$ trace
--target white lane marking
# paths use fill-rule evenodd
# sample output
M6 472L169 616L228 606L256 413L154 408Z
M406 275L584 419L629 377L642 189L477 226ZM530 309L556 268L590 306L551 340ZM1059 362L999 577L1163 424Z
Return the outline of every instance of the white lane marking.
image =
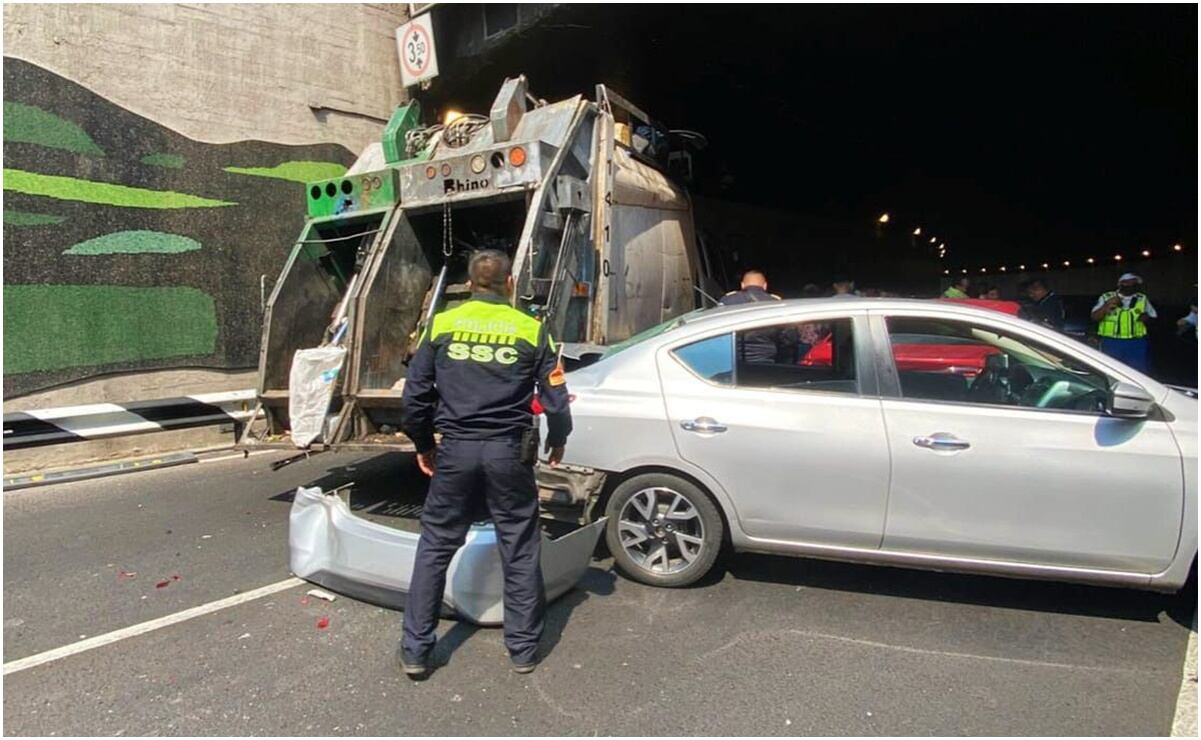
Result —
M246 457L287 451L285 450L259 450L257 451L252 451L246 454L240 452L215 458L199 459L198 463L208 463L236 459L240 459Z
M1198 731L1198 674L1197 651L1197 617L1195 613L1189 637L1183 669L1183 676L1175 710L1171 736L1176 737L1197 737Z
M802 636L814 639L823 639L888 650L904 653L996 662L1039 667L1078 670L1103 671L1125 673L1151 673L1147 670L1122 666L1094 666L979 654L948 651L891 644L833 634L794 629L786 629L767 632L750 632L741 634L725 644L701 656L706 658L726 650L749 638L762 637L769 634L782 634Z
M299 578L293 577L279 582L159 618L76 642L68 645L9 662L3 665L3 675L7 675L140 635L279 592L306 583Z

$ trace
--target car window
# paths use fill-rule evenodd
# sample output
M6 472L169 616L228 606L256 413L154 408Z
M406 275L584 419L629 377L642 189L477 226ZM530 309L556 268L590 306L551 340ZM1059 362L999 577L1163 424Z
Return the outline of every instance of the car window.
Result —
M908 317L891 317L886 320L892 354L904 398L1102 413L1108 393L1108 378L1103 374L1050 347L1003 331L962 321Z
M851 319L842 318L814 322L786 323L736 332L735 353L736 364L735 385L742 387L858 393Z
M711 382L727 385L733 382L733 342L731 334L725 333L676 348L672 352L678 359L700 377Z

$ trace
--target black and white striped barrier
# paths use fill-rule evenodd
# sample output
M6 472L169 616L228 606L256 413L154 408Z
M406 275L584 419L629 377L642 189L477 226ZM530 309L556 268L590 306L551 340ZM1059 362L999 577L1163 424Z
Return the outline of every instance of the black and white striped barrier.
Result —
M253 389L120 404L105 403L8 413L3 416L3 450L10 450L120 436L224 424L235 424L235 435L242 425L252 420L256 403L256 393Z

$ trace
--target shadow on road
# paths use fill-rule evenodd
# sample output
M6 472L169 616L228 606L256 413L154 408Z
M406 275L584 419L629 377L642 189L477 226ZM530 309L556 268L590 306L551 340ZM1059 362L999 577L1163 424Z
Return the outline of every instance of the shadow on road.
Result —
M905 569L892 567L756 554L739 554L725 558L716 569L739 580L779 583L805 587L1026 610L1052 612L1156 622L1162 612L1181 625L1190 626L1197 604L1195 580L1178 594L1171 594L1075 584Z

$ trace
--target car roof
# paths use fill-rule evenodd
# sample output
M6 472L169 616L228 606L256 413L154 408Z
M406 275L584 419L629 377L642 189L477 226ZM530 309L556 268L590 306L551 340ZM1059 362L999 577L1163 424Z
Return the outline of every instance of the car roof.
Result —
M788 314L800 308L815 311L825 311L833 309L844 311L918 309L925 310L933 309L943 313L994 319L1000 317L1015 318L1012 314L959 302L942 301L938 299L880 298L856 297L843 298L803 298L776 300L717 307L687 314L683 318L683 325L694 326L735 317L748 318L758 315L769 316L779 313Z

